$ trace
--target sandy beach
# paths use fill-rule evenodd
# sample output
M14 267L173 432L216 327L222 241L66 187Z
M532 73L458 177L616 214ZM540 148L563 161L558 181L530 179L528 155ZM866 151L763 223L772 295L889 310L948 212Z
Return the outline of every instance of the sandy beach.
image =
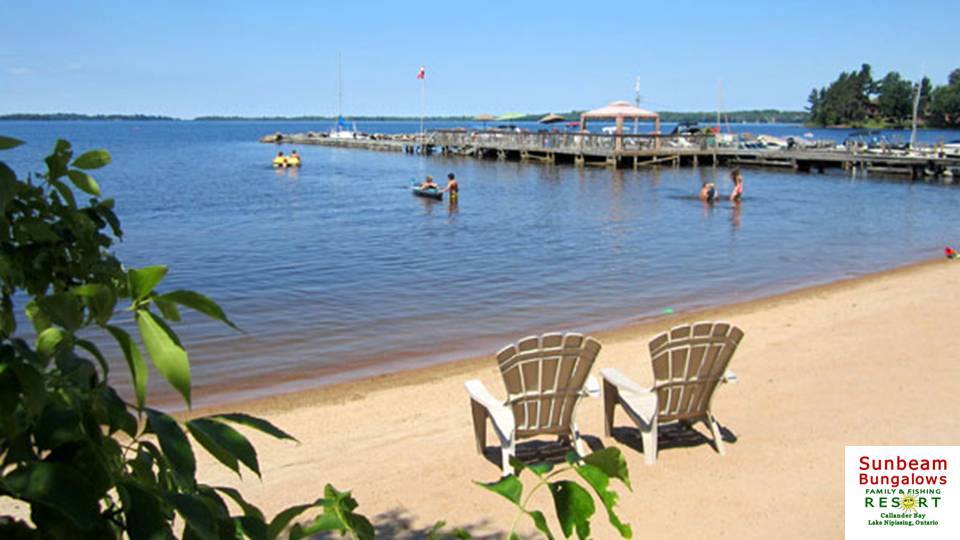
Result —
M621 487L620 516L634 527L635 537L765 537L786 532L788 537L833 538L843 535L843 454L845 444L956 444L960 439L960 418L951 412L960 407L956 303L960 296L960 264L938 260L741 304L675 316L596 335L604 345L595 369L613 366L641 382L650 381L648 339L671 326L695 320L726 320L742 327L747 334L731 365L741 384L721 388L713 409L726 431L727 456L719 456L703 436L689 441L662 436L658 464L645 467L636 432L620 414L614 438L603 438L601 399L589 399L581 406L578 421L593 447L616 445L622 449L630 466L633 492ZM262 482L250 473L241 480L200 451L201 479L213 485L235 485L271 514L284 507L320 498L325 482L351 491L384 538L413 537L439 520L466 528L476 537L495 537L509 528L515 513L507 502L471 483L498 479L498 452L489 433L487 458L475 453L465 380L478 377L498 396L503 388L491 356L219 408L262 415L300 439L300 444L274 441L254 435L263 474ZM593 527L595 538L616 537L601 509ZM534 534L529 522L522 521L521 533ZM549 509L549 497L540 498L539 507Z

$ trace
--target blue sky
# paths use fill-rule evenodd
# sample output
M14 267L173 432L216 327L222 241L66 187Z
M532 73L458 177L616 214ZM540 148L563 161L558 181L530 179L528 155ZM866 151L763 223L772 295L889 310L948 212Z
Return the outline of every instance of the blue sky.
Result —
M200 115L279 115L336 114L337 53L343 57L344 113L350 115L418 115L420 110L420 86L415 77L419 65L427 66L427 115L555 111L589 108L617 99L633 99L635 77L640 76L644 107L659 110L715 110L722 88L723 108L802 108L812 87L826 84L840 73L870 62L877 78L892 69L913 80L923 72L941 84L951 69L960 67L960 1L809 1L539 2L386 2L325 2L167 1L159 2L0 0L0 114L16 112L144 113L189 117Z

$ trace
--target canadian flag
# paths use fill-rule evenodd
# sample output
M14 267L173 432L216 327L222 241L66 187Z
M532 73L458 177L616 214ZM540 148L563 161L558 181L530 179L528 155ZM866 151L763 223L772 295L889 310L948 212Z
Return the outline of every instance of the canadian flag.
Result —
M421 66L417 74L417 79L425 79L425 67Z

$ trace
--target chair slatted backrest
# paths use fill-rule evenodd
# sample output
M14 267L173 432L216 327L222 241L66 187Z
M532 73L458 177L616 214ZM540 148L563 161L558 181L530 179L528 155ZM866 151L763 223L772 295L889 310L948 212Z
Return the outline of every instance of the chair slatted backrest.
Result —
M742 330L728 323L697 322L693 324L678 326L655 337L649 345L654 377L653 389L657 392L660 421L691 419L700 417L709 409L715 389L724 376L726 369L744 334Z
M574 333L562 334L555 333L528 337L497 352L497 360L508 395L505 404L513 410L517 436L531 436L539 434L568 434L580 398L585 395L584 385L602 345L595 339Z

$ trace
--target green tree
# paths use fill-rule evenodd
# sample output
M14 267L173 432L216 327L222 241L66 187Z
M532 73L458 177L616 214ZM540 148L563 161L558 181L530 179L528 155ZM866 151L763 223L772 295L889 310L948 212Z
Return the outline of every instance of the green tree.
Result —
M914 92L914 87L909 81L902 79L898 72L890 71L877 85L878 93L877 104L883 117L899 126L910 120L912 115Z
M929 123L934 126L941 127L960 127L960 69L954 69L948 77L948 84L936 87L931 94L929 109Z
M271 520L233 488L203 484L196 478L196 457L188 436L239 476L243 469L261 476L256 450L238 428L256 430L280 439L294 438L265 420L242 414L224 414L201 417L182 423L147 404L147 359L190 406L191 380L188 354L171 326L180 320L180 309L192 309L234 327L221 308L206 296L189 290L159 291L167 267L126 268L109 249L122 234L112 199L100 199L100 187L89 172L109 164L111 157L105 150L93 150L75 157L70 143L60 140L46 160L46 173L20 180L6 164L0 161L0 279L3 285L0 312L0 495L26 503L30 522L0 515L0 538L169 538L176 534L188 539L277 538L298 515L313 508L323 509L315 521L307 526L293 525L290 537L335 529L362 538L373 537L372 525L354 512L357 501L328 485L322 499L282 511ZM96 342L102 339L115 340L126 361L134 387L132 401L125 400L109 383L110 367ZM23 312L32 324L33 338L17 332L16 301L28 299ZM0 151L22 144L13 138L0 137ZM131 320L127 326L113 322L118 312ZM124 329L136 327L139 340Z

